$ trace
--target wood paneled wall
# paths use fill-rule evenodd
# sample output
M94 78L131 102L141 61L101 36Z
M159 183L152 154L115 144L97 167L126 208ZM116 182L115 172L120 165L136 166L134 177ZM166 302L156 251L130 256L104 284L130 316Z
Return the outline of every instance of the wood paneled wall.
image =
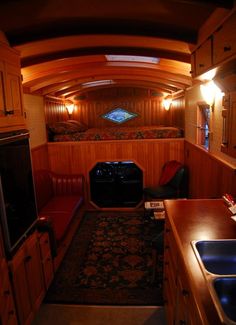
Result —
M49 162L51 170L60 173L66 173L71 174L76 173L80 173L84 175L86 182L86 202L90 202L89 193L89 171L94 167L97 162L106 161L119 161L132 160L142 169L144 178L144 187L157 185L160 177L161 168L166 161L174 159L183 162L184 160L184 139L162 139L160 140L151 140L111 141L78 142L56 143L48 143ZM87 209L92 207L88 205Z
M185 142L185 163L188 167L189 171L189 193L191 198L217 198L221 197L224 193L229 193L236 197L236 169L211 155L203 149L186 141Z
M157 125L176 126L184 129L184 111L185 103L183 98L176 99L173 103L171 108L169 111L165 111L162 105L162 97L158 96L155 92L146 89L132 88L109 88L107 89L99 90L88 93L81 97L76 102L75 109L71 117L73 119L78 120L84 123L89 127L101 127L114 126L115 124L99 117L103 114L115 108L120 107L132 112L137 113L138 117L125 123L124 126ZM47 123L66 120L69 118L66 110L62 103L62 102L51 99L47 99L45 103L45 114Z
M48 151L47 144L33 148L31 151L31 155L33 168L34 171L42 169L50 170L49 169Z
M86 184L86 196L87 208L92 208L89 204L89 172L98 161L132 160L143 170L144 180L144 186L155 186L158 182L160 175L161 169L165 161L175 159L185 163L189 170L189 198L216 198L220 197L225 193L230 193L236 197L236 169L211 155L199 147L181 139L167 140L153 140L111 141L102 142L58 143L51 143L32 149L32 159L34 170L43 169L48 169L60 173L81 173L85 176Z

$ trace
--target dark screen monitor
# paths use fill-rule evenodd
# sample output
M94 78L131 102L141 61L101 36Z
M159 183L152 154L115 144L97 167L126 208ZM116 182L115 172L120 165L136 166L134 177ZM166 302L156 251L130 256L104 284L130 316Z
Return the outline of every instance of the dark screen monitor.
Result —
M5 247L7 255L11 256L18 243L24 238L34 225L37 220L37 213L33 180L29 142L29 138L28 133L21 131L11 134L1 134L0 137L0 209L1 225Z

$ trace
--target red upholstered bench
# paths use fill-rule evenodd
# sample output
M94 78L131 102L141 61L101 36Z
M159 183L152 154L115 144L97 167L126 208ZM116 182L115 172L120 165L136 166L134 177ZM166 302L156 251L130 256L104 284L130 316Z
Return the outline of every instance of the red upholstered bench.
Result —
M82 175L61 175L44 170L39 170L34 173L34 177L37 205L39 218L43 217L49 220L52 226L56 241L59 250L71 225L73 226L73 220L79 215L78 211L83 209L84 179ZM65 245L69 245L68 241ZM77 222L74 227L79 223ZM77 229L73 229L74 232Z

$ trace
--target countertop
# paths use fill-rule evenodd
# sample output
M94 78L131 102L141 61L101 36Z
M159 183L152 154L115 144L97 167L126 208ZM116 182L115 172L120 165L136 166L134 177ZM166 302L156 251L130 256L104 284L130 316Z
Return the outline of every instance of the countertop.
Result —
M191 290L195 298L195 301L201 313L207 320L210 325L222 324L213 303L203 274L192 247L191 242L197 240L226 239L236 238L236 222L231 219L232 214L228 209L226 205L222 199L182 199L178 200L165 200L164 203L168 219L171 225L178 249L182 257L190 280Z

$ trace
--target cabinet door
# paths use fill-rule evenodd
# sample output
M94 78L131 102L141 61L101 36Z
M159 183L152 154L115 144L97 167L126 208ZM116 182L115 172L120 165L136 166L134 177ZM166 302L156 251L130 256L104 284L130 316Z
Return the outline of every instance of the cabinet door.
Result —
M196 75L199 75L205 72L212 67L212 38L209 38L196 50L195 55L195 61Z
M21 91L21 78L20 71L19 67L15 67L15 66L8 63L6 66L6 80L7 84L6 91L6 111L10 113L14 114L14 116L22 116L23 114L22 89Z
M21 325L30 325L34 317L35 312L39 307L42 301L45 292L42 274L42 269L40 253L36 232L28 238L17 252L13 258L11 263L11 267L14 289L19 320Z
M43 279L41 259L39 245L36 233L35 233L27 240L26 245L25 266L27 279L29 290L30 299L33 310L36 311L39 307L43 299L45 292L44 284Z
M236 35L235 31L236 29L236 13L234 13L221 27L217 29L217 30L213 35L213 64L217 64L228 58L233 55L236 54Z
M52 280L54 275L53 264L51 253L49 237L48 233L43 233L39 238L40 247L41 257L43 267L43 271L45 287L47 290Z
M235 92L231 94L230 112L230 116L229 135L229 155L236 158L236 130L235 132L236 126L236 92Z
M4 63L0 61L0 118L4 116L5 116L6 103L6 99L5 82L5 70Z
M12 292L11 286L8 273L8 267L5 259L3 259L0 266L1 281L0 282L0 322L1 324L10 325L17 325L17 319L15 307Z
M20 128L25 127L25 122L23 114L23 102L22 85L20 63L20 57L18 52L6 45L0 44L0 128L6 129L6 130L12 127L16 128Z
M221 151L235 158L236 158L236 134L235 130L236 126L236 92L233 92L225 96L224 105L224 109L222 110L223 124L223 135L222 140Z
M26 270L25 263L26 263L25 256L25 251L24 246L18 250L10 264L12 273L12 278L15 296L16 304L18 315L19 321L21 325L25 324L29 324L33 319L33 313L30 296Z

